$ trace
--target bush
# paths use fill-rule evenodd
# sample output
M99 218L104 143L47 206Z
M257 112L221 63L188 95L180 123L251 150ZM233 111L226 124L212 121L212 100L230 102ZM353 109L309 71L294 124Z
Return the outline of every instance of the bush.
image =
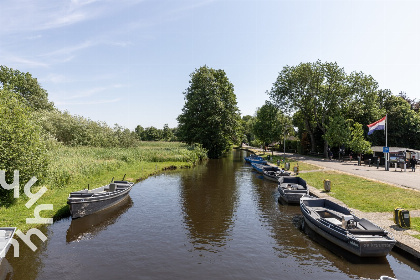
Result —
M41 127L34 122L33 113L31 109L24 104L18 95L10 91L0 88L0 170L6 170L6 179L8 183L13 183L14 170L19 170L19 180L21 188L35 175L40 183L45 179L48 166L46 143L41 134ZM1 194L4 199L6 192L1 188ZM11 191L6 194L10 195Z

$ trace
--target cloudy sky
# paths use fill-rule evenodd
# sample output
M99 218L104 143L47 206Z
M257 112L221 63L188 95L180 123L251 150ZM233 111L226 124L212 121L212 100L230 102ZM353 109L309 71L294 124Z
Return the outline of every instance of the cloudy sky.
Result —
M0 65L31 73L49 93L49 98L60 109L98 121L105 121L111 126L117 123L132 130L138 123L144 127L177 126L176 118L181 112L184 102L183 92L189 86L190 74L203 64L216 69L223 69L234 86L241 115L252 115L268 98L265 92L270 89L278 74L284 66L319 60L338 63L346 72L361 71L374 77L382 89L390 89L395 95L404 90L409 97L420 99L420 59L419 55L420 23L420 1L391 0L387 1L303 0L283 1L279 0L81 0L1 0L0 5Z

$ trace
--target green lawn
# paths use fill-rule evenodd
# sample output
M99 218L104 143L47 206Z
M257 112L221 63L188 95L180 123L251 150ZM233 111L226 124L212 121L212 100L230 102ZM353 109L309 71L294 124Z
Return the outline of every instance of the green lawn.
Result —
M306 180L308 184L320 190L324 190L323 183L325 179L331 180L331 191L329 195L338 199L350 207L367 212L388 212L393 211L397 206L409 210L413 210L420 209L420 192L413 190L400 188L390 185L337 172L329 171L322 172L301 173L299 176Z

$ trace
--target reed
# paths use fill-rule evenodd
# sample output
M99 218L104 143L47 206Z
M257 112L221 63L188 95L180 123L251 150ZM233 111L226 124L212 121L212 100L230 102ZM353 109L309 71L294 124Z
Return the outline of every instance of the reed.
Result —
M29 210L25 205L29 198L22 194L10 204L0 206L0 226L14 226L23 231L41 225L26 224L26 218L33 218L35 205L48 204L53 204L53 211L45 210L40 213L42 218L52 218L56 220L69 215L67 203L67 198L70 192L90 187L94 188L102 186L110 182L112 178L121 179L126 174L125 180L136 182L167 169L189 168L207 158L206 151L199 146L190 146L176 142L142 142L138 147L122 148L76 147L58 146L49 152L50 162L47 178L41 183L49 190ZM36 192L41 186L31 188L32 193ZM27 182L20 182L21 188Z

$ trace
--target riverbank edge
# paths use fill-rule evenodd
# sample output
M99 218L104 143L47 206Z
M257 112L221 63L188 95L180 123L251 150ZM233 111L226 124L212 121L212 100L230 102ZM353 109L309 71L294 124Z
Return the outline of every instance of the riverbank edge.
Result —
M394 224L393 219L393 213L388 213L365 212L351 208L341 201L333 197L329 196L326 192L319 190L312 186L308 185L310 193L313 196L322 198L326 198L353 211L356 216L367 219L381 227L392 234L397 242L392 250L396 252L419 265L420 263L420 240L412 236L407 232L416 233L418 232L401 228ZM240 147L238 148L255 154L257 150L247 147ZM373 179L367 178L343 172L337 171L335 172L346 174L352 176L359 177L376 181ZM318 167L324 168L323 167L318 165ZM395 186L390 184L388 185Z

